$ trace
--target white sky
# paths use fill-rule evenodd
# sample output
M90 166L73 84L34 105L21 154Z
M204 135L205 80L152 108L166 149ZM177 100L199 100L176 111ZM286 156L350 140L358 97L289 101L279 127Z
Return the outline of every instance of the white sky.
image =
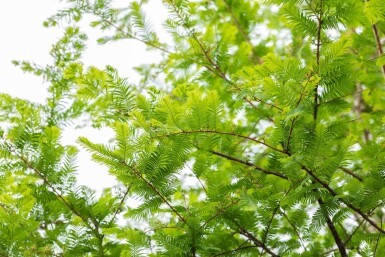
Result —
M0 10L0 32L2 36L0 42L0 92L36 102L44 103L47 95L46 90L47 84L44 84L42 79L33 75L24 73L12 64L11 60L25 60L34 62L41 65L52 63L49 54L51 46L63 35L63 28L46 28L42 25L44 20L65 5L57 0L13 0L2 2ZM92 65L102 69L107 65L111 65L118 69L121 76L128 77L131 82L137 81L138 77L131 67L147 63L152 63L161 57L153 51L145 53L145 47L142 43L131 40L120 41L101 46L96 44L95 39L101 35L100 31L87 27L84 22L82 29L88 34L89 38L86 51L83 56L83 62L87 65ZM114 184L114 178L108 175L106 168L90 161L90 155L84 151L80 151L78 158L79 184L84 184L99 191ZM85 136L94 142L105 143L113 134L107 130L99 131L89 128L75 130L70 128L63 133L63 141L67 144L74 144L78 136ZM161 0L151 0L146 11L148 17L152 17L153 23L158 29L167 14L162 7ZM117 5L124 6L131 1L118 0Z

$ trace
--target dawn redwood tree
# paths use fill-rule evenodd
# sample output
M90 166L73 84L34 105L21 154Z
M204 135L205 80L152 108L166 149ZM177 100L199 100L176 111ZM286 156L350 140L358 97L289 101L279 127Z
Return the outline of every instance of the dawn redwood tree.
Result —
M64 36L51 48L52 64L45 66L23 61L15 61L23 70L43 77L49 83L47 103L42 105L4 94L0 95L1 142L0 147L0 256L263 256L385 256L385 245L385 58L383 47L385 36L385 2L381 0L281 0L259 1L233 0L166 0L162 2L170 17L162 24L171 38L165 43L157 35L143 9L148 1L129 2L126 8L116 9L110 0L67 0L68 8L47 19L45 26L67 26ZM121 77L113 67L86 67L80 62L86 38L76 24L85 16L92 19L92 26L100 29L100 43L123 40L136 40L162 55L162 62L136 67L142 79L137 85ZM119 184L97 197L91 189L76 184L76 157L79 147L92 152L94 161L107 167ZM113 128L116 136L106 145L95 144L85 137L79 138L77 145L71 146L62 142L61 134L71 123Z

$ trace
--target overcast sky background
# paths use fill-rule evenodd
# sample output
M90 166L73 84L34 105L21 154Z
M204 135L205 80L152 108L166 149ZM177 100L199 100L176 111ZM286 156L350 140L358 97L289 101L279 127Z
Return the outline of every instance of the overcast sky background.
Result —
M45 103L47 85L41 78L23 72L12 64L12 60L25 60L34 62L40 65L48 64L52 62L49 52L51 47L63 34L64 28L43 28L43 21L65 6L57 0L13 0L1 2L0 15L0 32L2 36L0 43L0 92L39 103ZM107 65L111 65L118 69L121 76L128 77L130 82L135 83L139 78L132 68L141 64L151 63L159 59L160 55L153 51L147 53L143 44L133 40L126 40L107 44L101 46L96 44L96 40L101 34L99 30L88 27L87 21L82 23L82 30L88 34L87 48L82 60L85 65L92 65L102 69ZM100 193L103 188L116 184L114 178L108 175L107 169L90 161L90 154L82 150L78 157L78 179L79 184L87 185L96 190ZM85 136L94 142L105 143L113 134L108 130L99 131L89 128L78 130L69 127L63 134L63 143L68 144L75 144L76 139L80 136ZM167 15L160 0L150 0L145 13L150 17L157 30L161 27L161 23ZM130 0L115 0L117 6L127 6Z

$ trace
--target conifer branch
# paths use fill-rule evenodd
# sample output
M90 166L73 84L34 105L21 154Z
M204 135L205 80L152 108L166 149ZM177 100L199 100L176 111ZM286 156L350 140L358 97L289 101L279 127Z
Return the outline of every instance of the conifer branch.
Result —
M276 172L267 170L260 167L254 164L247 161L244 161L234 157L215 151L214 152L213 150L209 152L215 155L220 156L226 159L240 163L253 168L262 172L265 174L268 174L276 176L286 180L288 180L288 178L286 175Z
M288 138L286 143L286 147L285 152L289 154L290 156L290 143L294 127L294 125L296 121L297 117L294 117L292 120L290 127Z
M224 4L225 4L226 8L230 14L238 30L241 34L246 42L251 46L253 47L253 44L252 44L248 35L245 31L241 25L239 21L235 15L230 5L229 4L226 0L223 0Z
M270 219L267 224L267 226L263 234L263 238L262 241L265 245L267 239L268 233L270 229L275 216L280 207L280 205L276 205L278 206L273 210L273 213Z
M224 4L225 4L226 8L230 14L238 30L246 42L251 46L252 50L252 56L251 60L255 63L261 64L262 63L259 57L255 55L253 50L254 46L252 43L248 34L242 26L239 21L230 5L227 1L228 0L223 0Z
M200 228L204 228L209 222L213 220L217 217L224 213L226 210L234 205L238 204L240 200L237 199L237 200L231 202L231 203L224 207L219 209L215 214L204 222L200 227Z
M207 196L207 193L208 195L207 190L205 186L201 180L193 170L187 163L186 165L192 172L198 181L204 191Z
M115 219L117 215L121 209L126 199L131 188L133 184L132 182L126 189L126 190L118 206L114 212L112 217L111 221L112 223Z
M244 228L240 226L236 223L239 229L240 234L244 235L246 237L251 241L257 246L260 247L266 252L273 257L279 257L281 256L276 254L271 250L261 241L257 238L251 233Z
M218 254L213 255L210 257L214 257L230 254L243 250L253 248L255 248L259 246L251 245L247 246L243 246L243 245L248 242L246 240L245 242L241 244L241 245L236 248L232 250L222 252Z
M261 99L254 96L253 95L253 100L257 101L277 109L282 112L283 110L282 108L278 107L278 106L271 103L269 103ZM254 107L256 107L250 100L245 97L244 99L251 105Z
M298 237L300 241L301 245L305 250L306 251L308 251L306 245L305 245L301 236L299 232L297 227L292 223L284 211L282 211L282 214L283 216L287 221L293 229Z
M206 133L210 133L223 135L227 135L241 138L256 142L256 143L261 144L275 151L285 154L288 154L283 150L281 150L266 143L262 141L255 138L246 136L232 132L226 132L214 130L210 130L204 129L206 130L196 130L186 131L172 132L161 136L168 136L182 134L191 134Z
M328 215L324 208L324 203L322 199L320 198L319 197L318 202L319 204L324 216L326 220L327 226L328 226L331 233L342 257L348 257L344 243L340 237L334 224Z
M17 158L23 162L26 167L33 171L39 178L43 180L43 182L54 194L74 215L79 217L84 223L95 235L98 239L99 243L99 256L104 257L104 249L103 242L104 234L99 233L99 228L98 224L93 221L90 216L91 223L95 226L93 228L86 218L77 210L75 208L72 204L68 202L65 198L54 186L54 185L49 182L43 172L37 169L27 158L20 154L18 152L15 148L8 144L6 144L10 152L14 154Z
M383 55L383 50L381 40L379 34L378 29L376 24L373 24L372 27L373 32L376 43L377 52L379 57ZM385 65L384 65L380 68L382 68L382 72L385 79Z
M358 214L370 224L380 232L385 234L385 230L384 230L376 224L373 220L369 218L369 216L364 213L361 209L356 207L348 202L342 198L337 199L346 205L346 206L354 211ZM309 169L306 166L302 165L302 169L306 171L312 178L324 188L334 197L338 195L327 183L323 181L318 177Z
M110 26L117 30L119 32L126 36L128 38L130 38L140 42L148 46L159 50L165 53L169 54L173 54L174 53L158 45L156 45L153 43L142 39L138 37L133 34L123 30L123 29L119 27L109 20L105 18L102 14L94 11L86 10L84 11L86 12L95 15L101 19Z
M133 171L135 175L143 181L147 186L153 190L172 211L178 216L181 221L187 225L188 225L187 221L171 204L162 194L151 182L144 177L143 176L138 170L133 167L132 167L125 162L123 164Z
M323 0L320 0L320 7L319 14L316 16L318 21L317 35L316 44L316 61L318 72L319 75L320 69L320 55L321 39L321 35L323 19ZM317 84L314 89L314 110L313 117L315 121L317 120L318 110L318 84Z
M357 174L355 173L351 170L344 167L340 167L341 170L346 173L358 180L362 182L363 182L363 178Z
M381 234L379 233L377 238L376 241L376 242L373 255L375 257L378 249L379 241L381 237ZM382 227L382 218L381 216L380 226Z
M216 73L224 80L230 84L235 84L229 79L228 79L224 72L221 69L212 59L209 54L208 50L204 48L203 44L198 38L195 32L187 27L184 19L180 13L178 9L173 2L174 1L170 1L170 5L172 6L174 11L182 22L184 27L189 35L190 35L198 45L201 51L205 58L211 66L211 67L206 66L204 65L206 68L215 74Z

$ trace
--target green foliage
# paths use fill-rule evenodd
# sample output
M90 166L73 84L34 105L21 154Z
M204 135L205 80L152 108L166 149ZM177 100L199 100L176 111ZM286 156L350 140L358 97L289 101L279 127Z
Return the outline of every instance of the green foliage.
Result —
M0 256L303 256L379 256L385 252L384 202L385 196L384 84L385 70L382 44L385 31L385 6L382 0L361 1L307 0L238 1L234 0L166 0L164 6L170 17L163 24L172 42L162 42L145 10L148 1L133 1L125 8L113 9L113 1L67 0L68 7L48 19L44 25L48 27L69 24L62 38L51 48L52 64L44 66L24 61L15 61L23 70L44 78L49 83L47 103L41 105L0 93L0 225ZM127 39L140 41L150 49L162 53L162 61L134 68L143 78L137 85L122 77L114 67L85 67L81 58L87 36L78 29L77 23L91 13L93 26L100 29L99 43ZM77 184L77 154L80 149L90 152L95 163L105 166L118 183L115 187L105 189L100 196L90 188ZM80 136L75 146L67 145L60 136L72 124L113 129L115 136L103 145Z

